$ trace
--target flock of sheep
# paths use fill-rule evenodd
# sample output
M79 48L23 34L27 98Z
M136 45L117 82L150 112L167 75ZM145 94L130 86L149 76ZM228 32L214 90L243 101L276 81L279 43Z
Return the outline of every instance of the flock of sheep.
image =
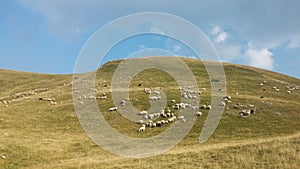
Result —
M170 102L172 106L158 112L154 113L149 113L145 110L143 111L137 112L137 115L141 117L141 118L137 123L141 125L138 131L143 132L148 128L152 128L159 127L170 124L175 121L185 122L187 120L182 116L177 116L175 112L180 109L191 109L195 116L201 116L203 113L198 109L209 110L213 108L210 104L197 106L193 106L188 103L178 102L177 103L175 99L171 99ZM202 92L206 91L206 88L200 88L200 90L192 90L194 86L187 86L183 87L178 87L181 92L181 98L188 99L197 100ZM239 109L238 114L241 117L249 117L251 114L255 114L257 110L255 106L251 104L245 105L240 103L236 103L238 104L231 106L235 109ZM160 87L155 88L144 88L143 92L149 96L149 100L154 101L161 100L160 91ZM84 95L78 98L79 100L86 99L96 99L103 100L107 99L106 93L102 93L99 97L92 96L88 97ZM225 96L219 105L225 107L229 110L228 104L231 104L232 100L232 96ZM285 93L290 93L295 90L298 90L298 87L294 86L286 86L287 92ZM266 86L268 82L263 80L259 85L265 87L261 90L265 91L268 90ZM129 98L127 98L119 102L120 106L125 106ZM117 107L112 107L107 110L111 112L119 110ZM272 88L273 91L279 92L280 90L278 87L274 86ZM104 87L109 87L106 81L103 82ZM238 95L239 93L237 92L234 94ZM95 88L90 90L96 90ZM223 89L219 89L220 92Z
M170 124L173 122L178 121L185 122L186 120L184 116L177 116L175 113L176 110L189 108L193 110L195 116L201 116L202 112L198 111L198 109L205 109L210 110L212 105L193 106L189 103L185 103L181 102L177 104L175 99L171 99L170 102L173 106L171 108L169 107L156 113L149 113L144 110L136 113L142 119L136 123L141 125L139 129L138 128L138 132L143 132L148 128L162 127L162 126ZM195 91L191 90L194 86L187 86L185 87L180 87L179 89L182 93L181 97L187 99L197 99L201 93L200 91L196 90ZM153 94L155 94L153 96L149 96L149 100L156 101L161 99L159 88L160 89L162 88L158 87L156 88L144 88L144 93L148 95ZM130 100L129 99L129 98L122 100L120 103L121 106L125 106L126 102ZM107 110L110 111L117 111L117 107L112 107ZM207 90L204 88L200 89L203 90ZM231 97L227 97L230 98L231 100Z

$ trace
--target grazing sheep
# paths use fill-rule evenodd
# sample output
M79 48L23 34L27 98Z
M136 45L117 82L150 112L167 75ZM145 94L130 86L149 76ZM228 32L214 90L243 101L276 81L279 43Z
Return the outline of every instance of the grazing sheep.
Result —
M206 109L211 110L212 106L211 105L207 105L206 108Z
M89 96L89 99L96 99L96 97L94 96Z
M160 93L160 92L156 90L155 89L154 94L159 95Z
M148 119L152 119L156 116L153 114L149 114L148 117Z
M151 123L151 128L155 128L156 127L156 123Z
M125 106L126 101L124 100L123 99L120 103L121 106Z
M139 128L138 132L139 131L140 132L144 132L145 131L145 127L147 126L143 125Z
M223 101L219 104L224 107L226 105L225 102L224 103Z
M139 124L144 124L144 121L142 120L140 120L136 123Z
M144 91L146 94L151 94L151 89L149 88L145 88Z
M149 99L154 101L159 100L161 100L161 97L159 96L153 96L149 97Z
M147 115L149 113L146 111L141 111L137 113L139 114L137 115Z
M113 107L108 109L110 111L116 111L117 109L117 107Z
M107 99L107 96L102 96L100 97L97 98L103 100Z
M290 94L292 92L289 90L285 92L288 94Z
M170 100L171 103L175 103L176 102L175 99Z
M161 127L163 125L161 121L158 121L156 124L157 127Z
M202 109L206 109L208 107L205 105L201 105L200 108Z
M198 112L200 111L194 113L196 117L197 116L201 116L202 114L202 112Z
M178 116L177 120L181 120L180 121L186 118L183 117L185 116Z
M248 117L251 113L251 111L249 110L241 110L243 111L239 112L239 115L242 117Z

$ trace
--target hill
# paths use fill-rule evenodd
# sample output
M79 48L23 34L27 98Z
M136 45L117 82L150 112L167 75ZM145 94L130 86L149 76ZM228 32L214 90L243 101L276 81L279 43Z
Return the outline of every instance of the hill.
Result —
M175 147L166 153L156 156L139 159L125 158L114 155L102 149L93 142L82 129L75 112L71 93L79 89L72 89L72 75L50 75L0 70L0 168L151 168L165 167L172 168L297 168L300 164L300 88L300 80L295 78L269 71L246 66L223 63L224 70L226 75L226 94L232 97L231 103L226 103L219 125L208 141L203 144L198 144L198 137L207 117L209 110L205 109L199 109L204 114L198 118L188 135ZM141 125L126 119L117 112L111 112L107 110L115 106L112 100L111 87L111 79L121 60L109 62L99 68L96 75L95 90L98 104L103 116L112 127L121 133L131 137L143 138L154 136L167 130L171 125L147 129L141 133L136 131ZM167 107L175 106L170 100L175 99L177 103L182 99L178 84L173 77L169 74L158 69L148 69L136 74L130 84L129 97L130 102L140 111L150 109L151 103L143 89L159 87L167 98ZM200 104L211 105L211 81L203 63L199 60L183 58L195 77L200 93ZM255 114L245 117L240 117L239 112L248 109L255 109ZM179 111L171 109L177 115ZM212 62L204 62L208 64L215 64ZM99 98L106 95L106 99Z

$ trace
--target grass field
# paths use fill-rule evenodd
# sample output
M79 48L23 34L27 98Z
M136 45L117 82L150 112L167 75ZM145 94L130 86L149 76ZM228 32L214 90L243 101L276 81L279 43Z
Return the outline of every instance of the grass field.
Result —
M295 78L269 71L246 66L223 63L226 76L227 95L232 96L232 104L227 104L218 127L208 141L203 144L198 143L199 134L208 114L208 110L203 110L203 116L199 117L189 133L176 147L161 155L139 159L120 157L105 151L95 144L82 129L75 113L72 96L72 75L50 75L29 73L4 70L0 70L0 168L83 168L203 168L300 168L300 89L287 93L286 85L291 88L300 86L300 80ZM141 126L128 120L116 112L109 112L108 108L114 106L110 88L112 75L121 61L112 61L107 63L97 71L96 84L96 96L101 96L106 92L107 100L97 100L100 109L104 117L111 126L123 134L132 137L150 137L158 134L166 130L169 126L147 129L143 134L136 131ZM178 84L169 74L157 69L147 69L137 74L130 83L129 96L133 105L139 110L146 110L151 106L147 96L143 90L147 87L161 87L168 99L167 106L172 107L171 99L180 100L180 93ZM208 91L201 91L200 104L206 104L211 102L210 80L202 62L198 60L183 58L184 62L188 65L197 80L198 88L206 87ZM242 110L233 108L238 103L245 105L253 104L258 112L246 118L239 117L238 112ZM47 101L42 101L38 98L55 98L56 105L52 105ZM276 92L272 89L275 85L280 91ZM108 86L104 88L103 81L107 81ZM268 81L264 85L260 86L263 81Z

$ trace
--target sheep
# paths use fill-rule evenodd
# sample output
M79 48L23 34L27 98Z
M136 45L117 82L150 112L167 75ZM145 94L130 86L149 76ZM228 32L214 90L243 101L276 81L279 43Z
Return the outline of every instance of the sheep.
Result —
M196 112L193 114L196 116L201 116L202 114L202 112L198 112L200 111Z
M117 107L113 107L108 109L110 111L116 111L117 109Z
M223 108L226 104L225 103L225 102L222 101L220 104Z
M292 92L289 90L285 92L288 94L290 94Z
M161 127L163 125L161 121L158 121L156 124L157 127Z
M171 103L175 103L176 102L175 99L170 100Z
M208 107L205 105L201 105L200 108L202 109L206 109Z
M149 113L146 111L141 111L137 113L139 114L137 115L147 115Z
M89 96L89 99L96 99L96 97L94 96Z
M239 115L242 117L248 117L251 113L251 111L249 110L241 110L243 111L239 112Z
M50 101L51 106L52 105L56 105L57 103L53 101Z
M151 128L155 128L156 127L156 123L151 123Z
M107 96L102 96L100 97L97 98L103 100L107 99Z
M211 110L212 106L211 105L207 105L206 108L206 109Z
M170 123L176 120L176 117L175 116L173 117L168 118L168 122ZM175 118L174 119L174 117L175 117Z
M144 91L146 94L151 94L151 89L149 88L145 88Z
M196 106L193 106L192 109L194 110L196 110L200 107Z
M144 121L142 120L140 120L136 123L139 124L144 124Z
M185 119L184 116L178 116L177 120L183 121L181 120Z
M156 90L155 89L154 94L159 95L160 93L160 92Z
M260 86L263 86L265 84L261 83L260 82Z
M125 102L126 104L125 100L122 100L120 103L121 106L125 106Z
M161 97L159 96L153 96L149 97L149 99L154 101L159 100L161 100Z
M137 130L140 132L144 132L145 131L145 127L147 126L143 125Z
M154 118L154 114L149 114L148 117L148 119L153 119Z
M197 96L192 96L192 99L197 99Z

